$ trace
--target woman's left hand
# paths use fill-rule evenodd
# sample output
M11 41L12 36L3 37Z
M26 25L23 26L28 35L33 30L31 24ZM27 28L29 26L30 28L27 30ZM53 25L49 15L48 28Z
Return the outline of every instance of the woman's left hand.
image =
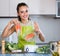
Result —
M35 32L39 35L39 39L44 42L44 36L40 29L39 28L38 24L35 22L34 21Z
M40 33L40 30L38 25L35 21L34 24L34 26L35 30L33 30L37 33Z

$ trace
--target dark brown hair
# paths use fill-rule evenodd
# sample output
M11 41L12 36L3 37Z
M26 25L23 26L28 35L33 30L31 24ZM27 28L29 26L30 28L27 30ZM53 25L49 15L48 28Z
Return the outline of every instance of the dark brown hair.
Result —
M23 6L27 6L28 8L28 5L26 3L22 2L23 3L19 3L17 6L17 13L19 13L19 7ZM19 17L18 15L18 20L21 21L20 15ZM29 21L29 18L28 19Z

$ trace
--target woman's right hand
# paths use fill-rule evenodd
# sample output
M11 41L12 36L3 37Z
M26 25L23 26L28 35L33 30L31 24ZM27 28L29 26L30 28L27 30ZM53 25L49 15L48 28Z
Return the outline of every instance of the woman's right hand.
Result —
M13 19L7 24L15 24L13 25L19 24L19 23L18 19Z
M15 25L18 24L19 24L19 23L18 19L12 19L12 20L8 22L7 26L5 28L2 33L2 37L5 38L3 37L7 37L12 34L15 30ZM11 25L14 24L13 26Z

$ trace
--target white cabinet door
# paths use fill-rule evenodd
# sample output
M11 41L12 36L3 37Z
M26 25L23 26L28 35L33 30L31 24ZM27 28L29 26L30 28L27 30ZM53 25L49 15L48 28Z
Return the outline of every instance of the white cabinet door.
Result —
M41 4L40 9L40 14L56 14L56 0L40 0L40 6Z
M28 2L29 10L30 14L40 14L40 0L28 0Z
M0 17L3 16L9 16L9 0L0 0Z

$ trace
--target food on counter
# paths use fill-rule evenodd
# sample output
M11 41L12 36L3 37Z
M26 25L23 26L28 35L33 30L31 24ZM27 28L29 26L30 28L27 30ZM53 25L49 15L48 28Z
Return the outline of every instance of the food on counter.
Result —
M12 43L6 42L5 47L6 53L9 53L13 50L19 49L18 48L16 43Z
M50 53L50 50L48 45L44 46L43 46L36 49L36 52L39 53Z

